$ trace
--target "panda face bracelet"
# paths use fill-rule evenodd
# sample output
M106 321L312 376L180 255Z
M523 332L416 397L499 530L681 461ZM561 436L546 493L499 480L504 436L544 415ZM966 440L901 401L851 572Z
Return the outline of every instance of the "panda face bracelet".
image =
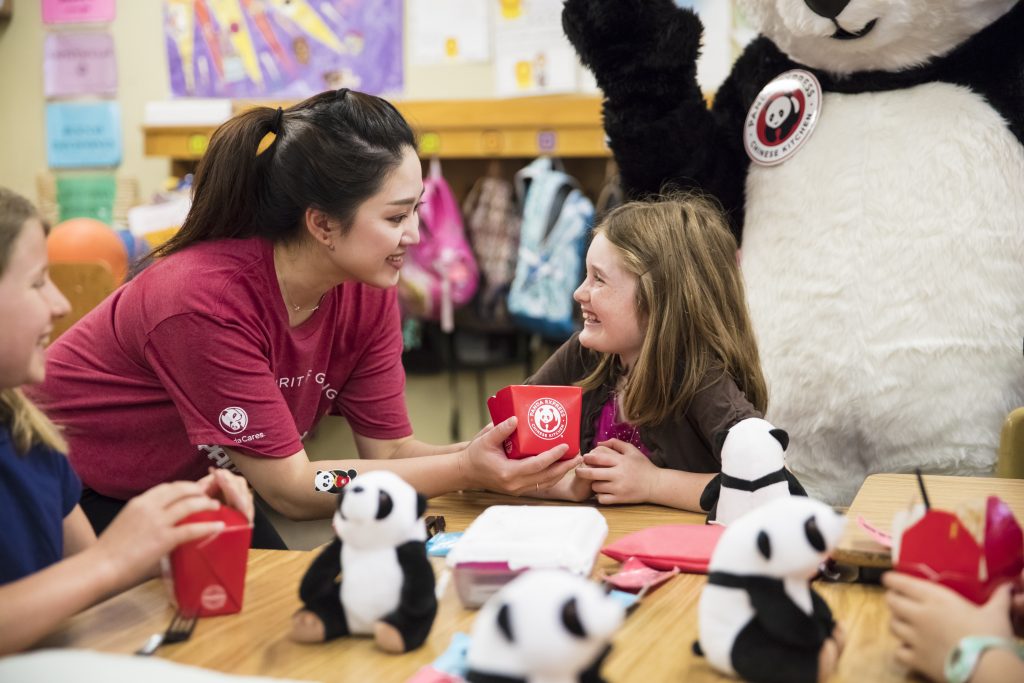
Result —
M353 479L358 475L355 469L350 469L346 471L342 470L327 470L329 471L318 470L314 478L314 490L319 492L332 493L338 493Z

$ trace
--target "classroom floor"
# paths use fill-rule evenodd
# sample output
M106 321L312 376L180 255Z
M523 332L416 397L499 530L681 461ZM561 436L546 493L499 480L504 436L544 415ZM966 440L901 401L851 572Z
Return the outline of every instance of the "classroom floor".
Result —
M436 374L407 376L406 397L410 416L417 439L430 443L443 444L452 443L450 436L453 401L449 375L443 371ZM478 399L482 387L484 399L505 386L522 382L524 378L525 367L522 363L483 370L481 386L477 371L463 371L458 374L455 406L458 410L460 439L467 440L489 421L485 403ZM328 417L321 422L316 432L304 443L311 460L333 459L354 457L354 447L348 423L342 418ZM267 507L263 506L290 549L307 550L329 541L332 533L329 519L299 522L294 522L286 519Z

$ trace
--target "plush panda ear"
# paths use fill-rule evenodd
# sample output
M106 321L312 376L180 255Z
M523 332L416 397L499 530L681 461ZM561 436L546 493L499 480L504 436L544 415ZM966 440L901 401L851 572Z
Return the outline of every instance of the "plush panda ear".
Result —
M389 494L385 491L381 490L378 495L378 510L375 518L379 520L387 517L391 512L393 508L393 501Z
M416 494L417 502L417 518L421 517L425 513L427 506L427 500L422 494L418 493Z
M788 448L789 436L787 432L782 429L776 428L769 431L769 434L775 438L781 445L784 451Z
M510 643L514 641L510 623L510 610L509 605L506 603L499 608L496 621L500 631Z
M575 636L582 638L586 638L586 633L579 618L577 601L575 597L571 597L563 606L561 612L561 617L563 624L567 630Z
M771 544L769 536L765 531L761 531L758 535L757 544L758 549L762 556L768 561L771 557Z
M348 469L347 474L350 480L355 478L357 475L357 471L353 469Z
M713 438L714 454L721 461L721 452L728 435L729 430L721 430L715 434Z
M804 525L805 534L810 545L819 552L824 552L826 548L825 540L818 527L815 516L811 516L806 521Z

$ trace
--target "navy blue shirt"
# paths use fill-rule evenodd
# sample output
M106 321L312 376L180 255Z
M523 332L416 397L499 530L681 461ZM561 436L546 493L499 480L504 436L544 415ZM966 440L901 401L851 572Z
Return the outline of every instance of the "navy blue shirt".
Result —
M63 454L38 444L22 455L15 450L7 425L0 425L0 584L9 583L52 565L63 558L63 520L80 501L81 483Z

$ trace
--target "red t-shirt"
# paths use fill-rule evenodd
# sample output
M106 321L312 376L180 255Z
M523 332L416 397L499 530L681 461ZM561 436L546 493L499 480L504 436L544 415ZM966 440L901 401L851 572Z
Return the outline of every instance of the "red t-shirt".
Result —
M237 239L200 243L160 260L117 291L63 335L48 349L46 382L31 393L53 420L64 427L70 446L70 461L86 486L113 498L126 499L162 482L203 477L209 465L229 465L223 445L258 456L285 457L302 450L301 437L327 413L345 416L355 432L373 439L396 439L412 434L404 399L405 374L401 364L402 341L396 288L383 290L359 283L345 283L328 292L308 321L291 329L274 269L271 243L261 239Z

